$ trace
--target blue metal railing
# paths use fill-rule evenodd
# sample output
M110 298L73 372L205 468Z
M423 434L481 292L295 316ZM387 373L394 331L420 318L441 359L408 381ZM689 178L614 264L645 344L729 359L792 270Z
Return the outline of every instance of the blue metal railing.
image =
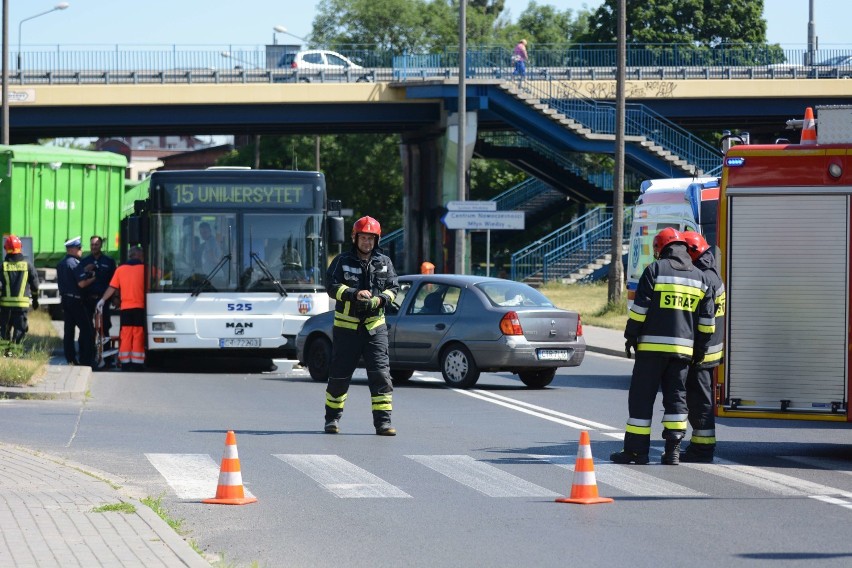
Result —
M567 242L580 236L591 228L597 226L606 219L607 215L611 216L611 207L600 206L595 208L564 226L542 237L536 241L520 249L511 255L511 269L510 274L512 280L521 281L542 270L545 254Z
M613 190L613 177L611 173L598 166L583 162L581 157L557 151L550 146L541 143L518 132L486 132L479 133L480 139L489 144L497 146L507 146L521 148L529 148L554 162L559 166L603 190Z
M552 249L544 255L542 266L542 281L546 282L573 273L579 269L588 265L611 250L611 243L607 242L612 236L612 216L610 211L609 216L596 226L582 234ZM622 243L629 242L630 230L632 226L633 206L624 209ZM570 262L563 261L570 258Z
M217 45L69 45L29 46L24 50L11 52L10 83L42 83L49 76L52 82L72 82L138 81L147 74L171 74L184 81L274 81L276 73L293 71L277 67L286 46ZM722 45L713 48L687 45L630 44L627 48L628 78L825 78L852 77L852 49L822 49L812 53L805 49L784 50L777 46L762 45L748 46ZM440 77L458 75L458 49L449 48L426 54L402 54L369 46L336 45L329 47L373 72L377 80L412 80L430 75ZM537 45L531 51L527 76L536 77L579 79L613 79L616 62L616 50L613 44L579 44L568 46ZM474 78L494 78L512 74L511 47L480 46L467 50L467 75Z
M510 188L491 199L497 203L497 209L501 211L508 210L514 210L538 196L549 191L555 191L548 185L536 178L531 177Z
M625 136L641 136L651 141L704 172L708 171L720 164L722 156L717 149L652 110L644 105L632 103L626 105L625 120ZM615 135L616 109L614 103L598 101L588 98L565 81L534 81L527 79L522 82L522 88L539 98L544 103L588 128L594 133Z

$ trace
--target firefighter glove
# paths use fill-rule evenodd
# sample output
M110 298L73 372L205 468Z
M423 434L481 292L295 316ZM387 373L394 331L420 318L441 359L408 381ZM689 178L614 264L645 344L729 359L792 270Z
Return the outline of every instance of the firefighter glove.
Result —
M625 351L627 358L632 358L631 349L635 354L637 348L638 340L634 337L628 337L625 342Z
M39 303L37 298L32 298L32 308L37 310L39 307Z
M694 349L691 363L695 366L699 365L703 362L706 355L706 352L702 350Z
M99 314L100 313L104 310L103 309L105 302L102 298L101 300L99 300L96 306L96 310Z
M382 298L379 296L374 296L369 300L370 308L374 310L379 308L380 307L381 307L382 302Z

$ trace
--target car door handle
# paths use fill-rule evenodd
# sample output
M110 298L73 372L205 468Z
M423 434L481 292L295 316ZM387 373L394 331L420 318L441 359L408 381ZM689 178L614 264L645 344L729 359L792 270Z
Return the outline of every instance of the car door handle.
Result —
M446 325L444 323L440 323L435 325L435 329L440 330L441 330L445 329Z

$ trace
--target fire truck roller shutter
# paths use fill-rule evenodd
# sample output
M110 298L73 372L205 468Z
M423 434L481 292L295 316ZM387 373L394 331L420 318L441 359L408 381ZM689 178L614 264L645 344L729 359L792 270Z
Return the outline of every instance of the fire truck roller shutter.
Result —
M848 305L849 195L824 195L824 188L760 188L758 195L754 189L729 187L728 191L730 228L728 240L729 268L726 282L728 330L726 365L730 397L744 400L742 408L748 410L745 401L755 401L754 410L779 409L780 401L790 400L788 411L830 412L831 402L845 400Z

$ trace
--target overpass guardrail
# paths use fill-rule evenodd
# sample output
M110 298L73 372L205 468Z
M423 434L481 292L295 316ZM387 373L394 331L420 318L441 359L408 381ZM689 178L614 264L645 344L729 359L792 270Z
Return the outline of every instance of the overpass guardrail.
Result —
M284 46L221 47L173 46L116 46L112 49L53 46L11 52L10 61L21 61L8 70L9 85L52 84L166 83L312 82L410 81L458 76L459 51L450 48L434 53L394 53L390 51L342 46L334 50L363 67L339 71L309 72L275 67ZM722 46L711 48L682 45L635 44L627 46L627 79L795 79L852 78L852 49L824 49L816 51L782 49L778 46ZM615 80L616 48L611 44L579 44L567 47L531 46L527 79ZM504 78L512 74L511 47L482 47L468 50L466 76L470 78Z

